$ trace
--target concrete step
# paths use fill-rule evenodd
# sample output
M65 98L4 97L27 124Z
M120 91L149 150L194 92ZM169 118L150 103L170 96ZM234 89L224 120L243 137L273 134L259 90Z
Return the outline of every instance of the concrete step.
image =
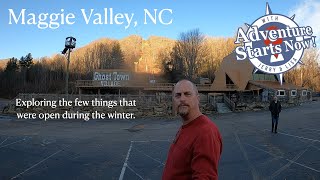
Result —
M217 112L220 113L231 113L232 112L229 108L225 103L216 103L217 107Z

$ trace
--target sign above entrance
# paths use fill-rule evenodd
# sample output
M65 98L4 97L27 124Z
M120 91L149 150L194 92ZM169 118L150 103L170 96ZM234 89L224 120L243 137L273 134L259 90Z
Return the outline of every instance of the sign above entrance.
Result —
M94 84L95 86L110 87L122 87L128 85L128 84L131 79L131 73L128 71L116 69L112 70L95 70L93 73L93 78Z

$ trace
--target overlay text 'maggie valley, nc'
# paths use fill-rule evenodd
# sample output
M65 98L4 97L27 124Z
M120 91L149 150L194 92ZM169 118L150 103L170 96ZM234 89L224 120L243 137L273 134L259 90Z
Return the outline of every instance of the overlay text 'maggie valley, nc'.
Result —
M80 9L80 11L75 13L69 12L68 14L64 9L60 9L60 12L50 13L43 13L35 14L37 13L30 12L26 9L21 9L20 11L16 11L13 9L8 9L9 15L8 13L9 19L8 24L11 25L17 24L26 25L32 25L36 26L40 29L56 29L63 25L72 25L77 22L77 18L76 14L80 14L81 21L88 25L88 24L97 25L122 25L126 29L132 26L135 27L139 24L137 20L138 19L132 11L131 13L125 12L120 12L111 8L104 8L102 9ZM156 24L169 25L173 23L173 10L168 8L169 9L142 9L144 16L143 20L143 24Z

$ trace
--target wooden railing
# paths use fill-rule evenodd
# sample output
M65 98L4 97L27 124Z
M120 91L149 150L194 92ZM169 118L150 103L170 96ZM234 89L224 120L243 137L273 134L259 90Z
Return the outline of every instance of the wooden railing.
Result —
M226 88L229 89L237 89L238 87L234 84L226 84Z
M161 91L172 91L174 86L174 84L172 83L154 83L152 84L146 84L146 87L145 85L144 90L148 90Z
M233 111L235 111L235 103L232 101L224 94L224 101L227 106Z
M76 87L109 87L107 86L103 86L98 83L98 81L96 82L92 80L77 80L76 83ZM129 85L125 87L144 87L148 84L146 83L132 83Z
M93 81L91 80L77 80L76 83L76 87L93 87Z
M211 91L211 84L196 84L196 88L197 87L199 91Z
M129 83L129 84L124 87L126 87L130 88L131 87L137 87L144 88L144 90L157 90L172 91L175 84L173 83ZM105 87L98 84L99 83L94 83L94 81L92 80L80 80L76 81L76 87ZM197 87L199 91L210 91L211 85L212 84L196 84Z

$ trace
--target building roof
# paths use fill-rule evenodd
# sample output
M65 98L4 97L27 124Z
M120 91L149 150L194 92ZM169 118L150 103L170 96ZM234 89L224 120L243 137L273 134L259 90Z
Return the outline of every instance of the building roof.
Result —
M213 83L212 84L211 89L215 91L226 91L237 90L244 91L246 88L249 81L252 77L252 73L254 69L254 67L248 59L243 60L241 61L237 61L236 58L236 54L233 50L233 52L224 58L219 68L215 73L215 79ZM226 85L226 74L231 79L234 84L234 88L231 88Z
M236 60L236 54L234 50L233 52L224 58L219 68L215 73L215 77L214 81L211 86L211 90L216 91L239 91L258 90L262 88L269 89L279 90L280 89L287 89L285 90L294 89L298 90L301 89L307 89L293 84L283 82L282 86L279 81L266 81L268 80L262 81L252 80L252 76L254 69L254 67L251 62L247 59L239 61L240 60ZM225 84L228 76L235 85Z
M296 86L296 85L284 82L283 83L281 86L280 82L274 81L256 81L250 80L249 83L257 86L263 88L267 89L282 90L294 90L292 89L298 90L306 89L308 88L299 87L301 86Z

